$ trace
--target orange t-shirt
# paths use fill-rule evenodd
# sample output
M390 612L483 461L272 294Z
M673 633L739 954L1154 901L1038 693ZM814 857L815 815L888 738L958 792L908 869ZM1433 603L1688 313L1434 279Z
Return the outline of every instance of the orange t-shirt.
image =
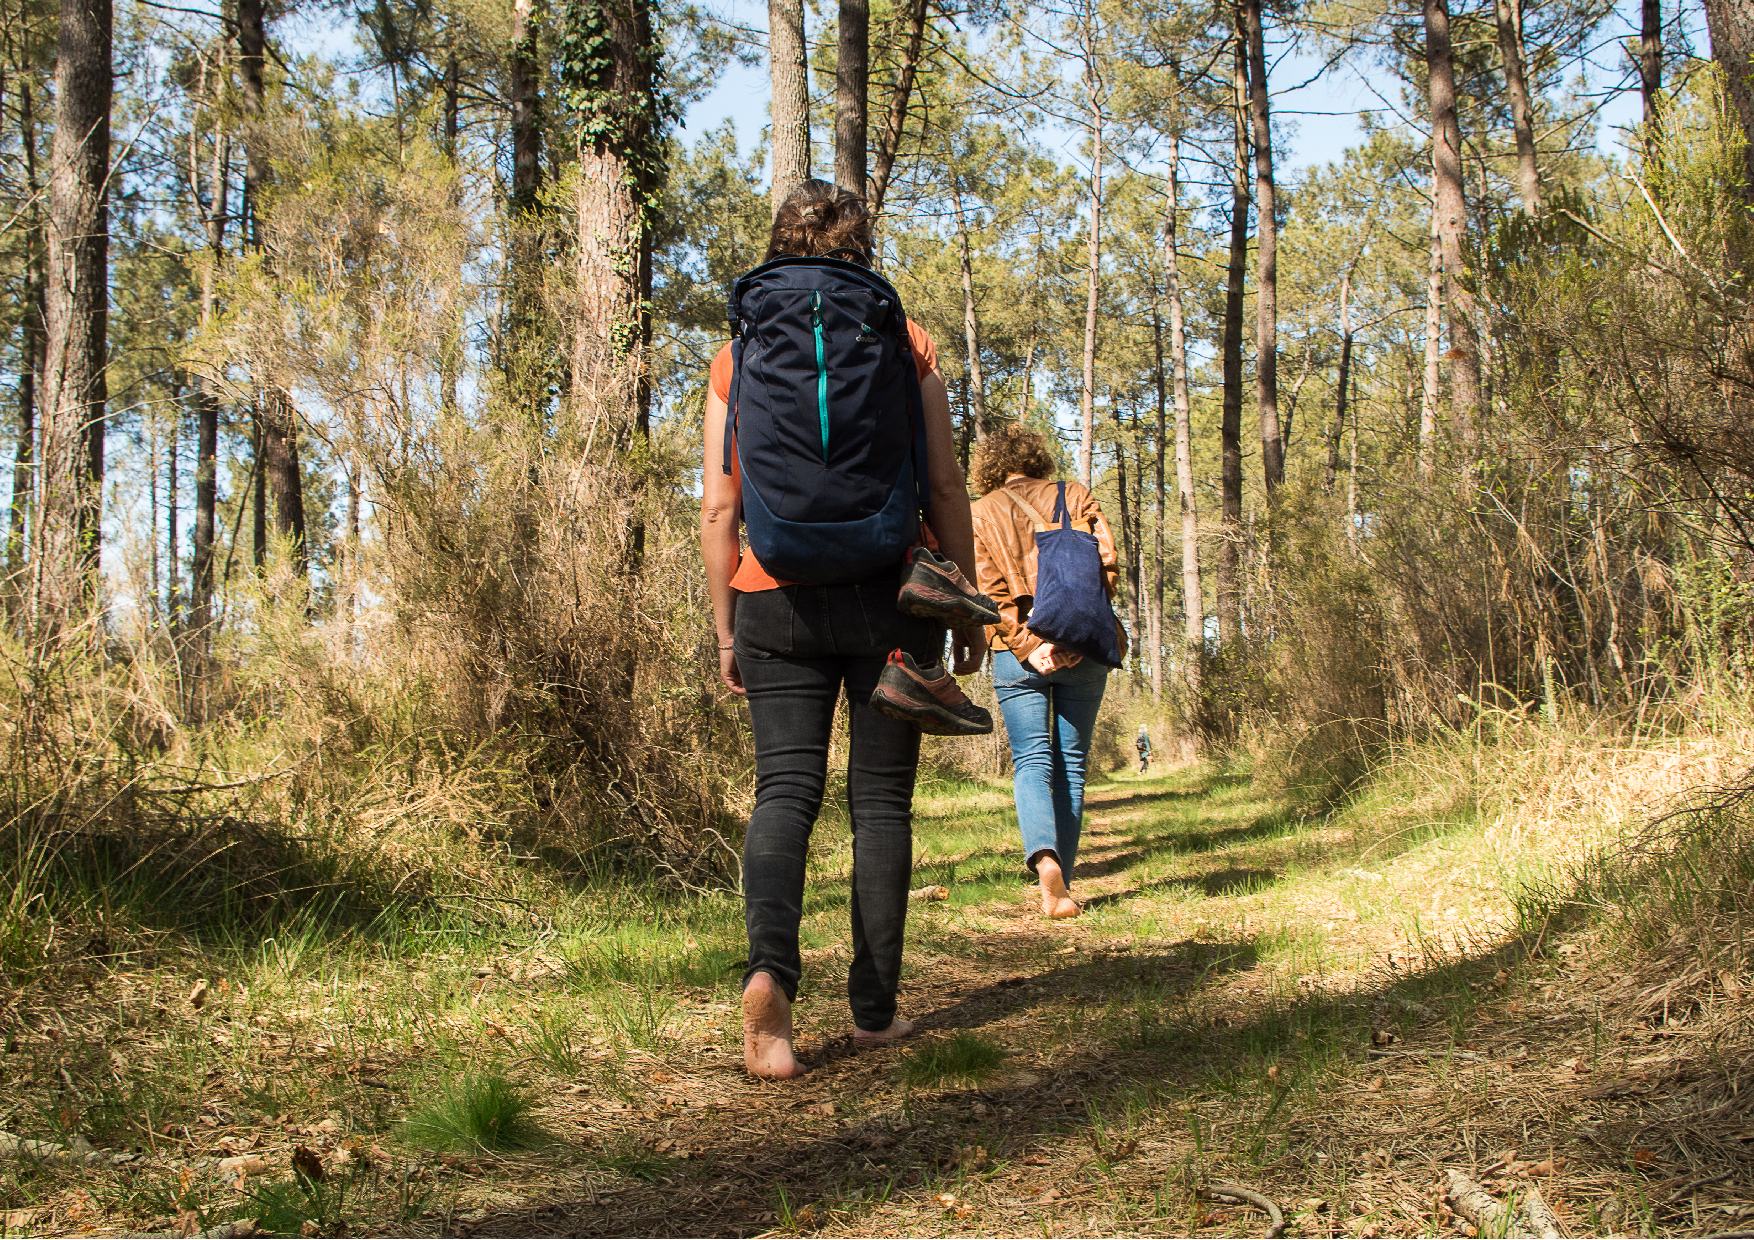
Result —
M797 583L775 578L764 569L751 551L743 556L730 584L732 588L741 593L759 592ZM926 331L910 318L908 322L909 339L918 375L921 380L938 369L935 344ZM731 344L727 342L716 355L709 369L710 390L723 401L729 401L732 366ZM734 454L731 464L733 486L740 490L740 466ZM937 550L937 543L930 530L922 524L922 539L928 547Z

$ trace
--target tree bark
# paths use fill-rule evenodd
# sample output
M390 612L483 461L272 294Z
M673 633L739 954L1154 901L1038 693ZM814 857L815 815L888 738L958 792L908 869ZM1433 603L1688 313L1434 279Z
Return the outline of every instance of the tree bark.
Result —
M1235 35L1233 117L1235 124L1229 254L1222 342L1221 479L1222 532L1217 565L1217 609L1220 646L1228 647L1240 639L1240 545L1242 537L1241 478L1242 335L1249 204L1246 111L1249 96L1246 36L1239 11Z
M112 16L109 0L61 0L57 51L55 132L52 140L45 287L45 348L32 601L33 628L40 639L59 629L82 607L97 603L101 548L101 511L107 395L108 191L112 81Z
M652 224L663 173L663 136L654 74L657 55L648 0L599 0L594 29L601 31L603 69L594 77L569 81L587 118L578 152L576 287L580 312L572 346L572 389L574 400L596 406L588 411L614 429L612 458L638 455L649 435L652 388L649 360L651 334ZM632 478L622 567L633 577L643 569L645 527L637 512L643 478Z
M253 465L251 478L252 546L252 566L259 575L264 571L267 563L268 537L265 430L258 396L251 409L252 429L252 453Z
M298 452L296 413L289 393L267 376L262 376L258 443L263 454L259 477L272 499L273 530L277 538L289 540L294 572L301 580L307 573L307 557L301 471ZM265 60L266 46L264 0L237 0L238 36L245 157L245 195L249 204L247 245L259 254L264 245L260 221L262 194L270 175L265 112Z
M1441 331L1443 300L1443 252L1438 207L1434 201L1430 233L1430 252L1428 270L1423 383L1417 455L1419 475L1422 481L1430 481L1434 468L1434 441L1440 379Z
M964 327L969 387L969 406L976 440L983 443L989 430L986 408L983 370L980 352L979 328L974 289L971 252L960 182L953 186L952 201L958 244L958 253L964 305Z
M1280 429L1277 376L1277 247L1276 200L1261 0L1242 0L1249 45L1250 109L1256 172L1257 281L1257 399L1263 451L1263 474L1269 497L1284 481L1284 448Z
M1086 25L1085 72L1092 139L1092 169L1090 187L1090 214L1087 267L1087 300L1082 360L1080 444L1078 460L1079 480L1087 489L1091 487L1094 432L1095 366L1100 277L1104 141L1104 121L1099 80L1095 61L1094 32Z
M1148 672L1153 698L1161 698L1162 680L1165 525L1165 460L1167 440L1169 402L1162 320L1154 278L1152 291L1151 314L1156 412L1154 466L1154 493L1151 566L1152 576L1146 619Z
M1754 70L1754 13L1746 0L1706 0L1705 9L1713 56L1725 70L1727 88L1747 140L1744 150L1744 195L1754 203L1754 83L1750 80Z
M1662 70L1662 25L1661 0L1641 0L1641 34L1638 57L1643 108L1643 121L1648 132L1654 128L1657 118L1658 95L1661 88ZM1647 132L1647 150L1649 136Z
M1165 247L1170 319L1170 345L1174 390L1176 467L1181 519L1182 585L1184 620L1184 652L1185 678L1190 691L1199 692L1202 654L1204 643L1204 601L1198 550L1198 519L1192 460L1192 437L1183 302L1179 276L1179 139L1172 147Z
M208 378L197 374L193 391L196 427L195 506L190 574L190 604L186 638L192 642L193 656L190 661L198 684L204 676L211 634L215 568L217 486L216 475L220 404ZM215 308L214 275L226 255L226 235L229 219L230 137L218 131L216 121L208 178L208 201L203 207L200 192L200 160L195 131L191 126L190 178L197 211L201 216L210 259L203 269L200 310L202 332L210 329ZM215 71L215 83L224 82L227 45L222 41ZM218 93L217 86L213 95L201 101L210 108Z
M1523 0L1496 0L1497 36L1512 117L1516 148L1519 190L1524 210L1531 215L1540 212L1541 200L1532 118L1532 101L1526 84L1523 30Z
M514 0L507 74L507 88L513 169L507 204L506 279L506 307L499 345L499 362L510 404L534 427L545 423L552 377L551 364L554 343L543 301L543 255L541 208L543 130L540 91L542 69L537 42L536 0Z
M1328 456L1323 485L1324 492L1331 493L1336 479L1339 464L1341 435L1344 427L1348 401L1353 340L1349 311L1349 273L1342 279L1340 306L1340 316L1342 343L1338 374L1338 385L1335 414L1327 440Z
M451 201L453 209L461 207L460 160L460 69L457 54L453 51L447 55L443 86L443 137L444 151L455 178ZM458 411L458 386L463 348L461 316L454 305L451 312L452 328L445 339L440 364L440 398L442 411L448 417L455 417Z
M836 70L835 153L835 180L839 187L857 195L864 195L867 187L867 101L869 74L869 0L840 0Z
M769 0L772 155L771 206L775 214L791 190L810 176L811 140L808 88L808 66L805 19L802 0Z
M7 551L8 606L20 603L26 566L27 525L34 487L38 380L45 364L44 298L45 294L43 215L39 203L40 190L32 87L28 79L22 83L19 94L21 147L25 167L27 196L23 285L21 292L21 340L18 385L18 420Z
M180 632L183 616L180 562L180 442L183 427L182 406L183 385L180 381L175 384L168 407L171 417L167 447L166 494L167 512L166 523L167 575L166 612L168 629L173 638Z
M294 573L301 579L306 575L308 564L305 518L302 495L302 476L297 443L297 415L288 390L272 384L263 393L262 419L263 477L273 509L273 531L276 538L286 541L290 548Z
M1138 545L1135 533L1135 507L1131 502L1128 486L1126 431L1118 398L1111 392L1111 412L1115 426L1115 461L1120 533L1122 538L1122 578L1126 586L1127 626L1132 638L1130 643L1135 681L1138 674L1140 617L1139 598L1139 562Z
M878 142L875 168L870 179L867 198L873 216L880 216L897 157L921 57L930 0L910 0L907 16L907 40L885 123Z
M541 164L542 133L539 112L540 69L536 39L535 0L514 0L511 48L508 60L508 88L513 156L513 172L509 205L515 215L526 216L536 212L542 177Z
M1434 188L1444 274L1444 299L1448 309L1450 337L1452 421L1458 438L1470 456L1480 402L1479 344L1474 319L1474 302L1465 285L1466 273L1463 249L1467 221L1461 160L1462 142L1456 111L1456 92L1447 0L1424 0L1424 20L1427 43L1429 101L1434 145Z

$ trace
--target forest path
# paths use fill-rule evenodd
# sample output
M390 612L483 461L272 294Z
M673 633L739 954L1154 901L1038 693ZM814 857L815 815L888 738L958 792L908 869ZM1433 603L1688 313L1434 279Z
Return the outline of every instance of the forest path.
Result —
M964 785L921 795L916 884L943 883L949 899L914 903L901 1003L920 1031L904 1045L856 1052L839 988L846 960L844 889L832 876L845 848L825 822L805 925L807 976L797 1009L802 1080L767 1084L743 1074L735 1038L734 983L700 996L673 1044L623 1060L625 1102L605 1105L595 1090L549 1099L550 1123L585 1142L585 1157L557 1181L527 1185L521 1207L481 1210L451 1221L457 1235L929 1235L1264 1234L1263 1213L1201 1195L1209 1180L1243 1182L1279 1203L1295 1234L1466 1234L1441 1203L1442 1171L1458 1166L1505 1193L1538 1183L1576 1235L1617 1204L1627 1158L1581 1120L1620 1122L1627 1092L1590 1090L1629 1049L1580 979L1588 948L1568 944L1552 957L1509 939L1504 877L1482 862L1473 822L1308 823L1243 777L1190 769L1093 787L1075 890L1088 912L1068 923L1042 919L1022 872L1007 789ZM1640 1147L1638 1173L1648 1181L1679 1156Z

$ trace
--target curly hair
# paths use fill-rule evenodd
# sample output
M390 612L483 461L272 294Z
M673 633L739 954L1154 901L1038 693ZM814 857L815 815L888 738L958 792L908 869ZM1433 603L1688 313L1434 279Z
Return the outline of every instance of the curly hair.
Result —
M1002 486L1008 477L1020 474L1031 478L1048 479L1057 471L1055 459L1041 434L1011 423L990 430L979 447L972 468L972 480L976 489L984 495Z
M849 250L868 266L874 245L874 224L864 199L815 177L802 182L789 193L776 214L765 261L784 256L819 257ZM852 257L843 253L837 257Z

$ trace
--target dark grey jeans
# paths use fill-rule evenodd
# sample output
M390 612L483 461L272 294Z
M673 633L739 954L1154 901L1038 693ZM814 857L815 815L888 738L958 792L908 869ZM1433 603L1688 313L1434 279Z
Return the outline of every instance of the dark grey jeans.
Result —
M834 714L843 683L851 706L847 786L853 838L851 917L853 957L848 976L849 1001L857 1028L880 1032L894 1021L912 864L911 808L921 737L918 729L871 711L868 703L889 652L899 646L924 663L941 656L946 630L938 623L905 615L896 608L898 576L843 586L791 586L739 596L734 641L751 717L756 753L757 792L743 851L749 960L744 984L757 971L769 972L794 1001L801 975L799 939L808 844L824 795Z

